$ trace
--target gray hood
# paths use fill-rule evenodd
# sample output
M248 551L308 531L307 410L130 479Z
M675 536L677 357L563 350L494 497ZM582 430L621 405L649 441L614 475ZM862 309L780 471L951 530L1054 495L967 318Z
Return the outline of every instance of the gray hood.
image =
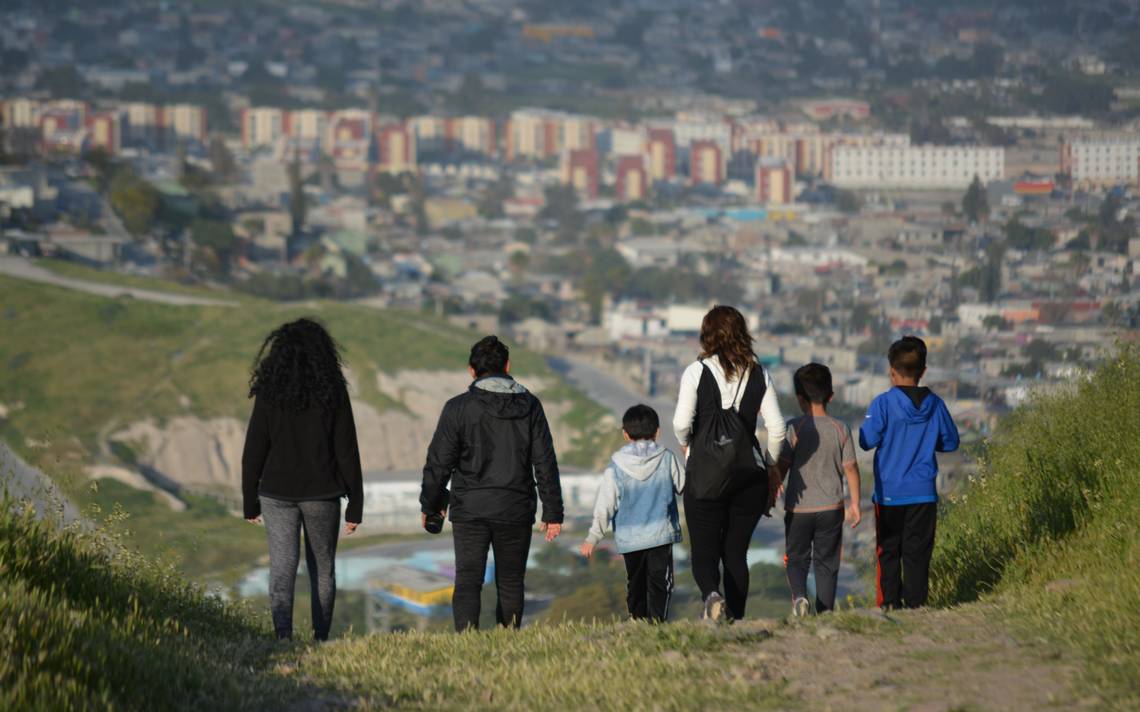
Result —
M507 394L522 394L528 392L526 388L512 378L508 377L494 376L480 378L473 383L473 387L486 391L494 393Z
M482 405L486 414L494 418L514 420L529 417L534 404L534 398L524 387L509 376L488 376L474 381L469 390Z
M637 480L644 480L651 476L658 468L667 450L654 441L646 440L639 440L625 444L614 456L614 461L622 471Z

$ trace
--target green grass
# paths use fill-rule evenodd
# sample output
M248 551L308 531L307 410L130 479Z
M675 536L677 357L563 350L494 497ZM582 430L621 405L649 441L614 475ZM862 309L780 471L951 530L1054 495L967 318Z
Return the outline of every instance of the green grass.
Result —
M1085 684L1110 706L1136 709L1140 699L1140 555L1140 352L1126 347L1086 381L1077 382L1070 391L1042 397L1013 414L990 443L976 478L948 506L940 526L931 575L933 600L944 605L965 602L991 592L1031 635L1041 635L1079 651L1083 659Z
M788 708L791 702L782 696L780 684L758 682L760 663L752 663L740 653L768 636L760 631L717 629L691 622L657 627L643 623L599 624L572 624L528 627L520 631L496 630L467 635L403 633L345 639L303 652L294 665L300 675L345 700L366 700L365 708L611 709Z
M150 558L170 561L192 580L234 585L245 571L267 555L267 547L264 530L230 514L221 504L210 498L191 495L185 496L186 510L176 513L154 493L139 490L115 480L103 479L93 483L76 498L84 512L100 514L120 510L112 528L142 554Z
M408 633L349 637L321 646L300 642L283 646L272 642L264 613L209 597L170 566L122 547L114 512L110 529L63 529L18 510L11 501L0 502L0 646L0 709L280 709L285 703L364 707L527 708L627 708L651 705L664 709L683 709L705 704L789 707L778 684L759 681L761 664L741 654L768 635L760 630L716 629L691 623L660 627L636 624L534 626L518 632L497 630L465 635ZM302 594L295 613L298 638L304 636L306 613ZM348 609L362 605L346 597Z
M12 501L0 501L0 648L0 709L242 709L285 700L287 685L252 671L265 665L273 649L266 630L256 625L242 609L205 596L169 567L122 550L101 531L60 530L26 512L15 511Z

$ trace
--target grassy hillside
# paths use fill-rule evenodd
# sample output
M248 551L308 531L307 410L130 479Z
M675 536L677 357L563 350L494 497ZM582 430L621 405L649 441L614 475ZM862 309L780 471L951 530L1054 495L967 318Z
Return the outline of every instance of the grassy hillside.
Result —
M174 512L156 496L110 480L87 484L82 468L106 457L99 444L114 430L148 417L160 420L178 415L247 417L250 403L246 396L250 363L265 334L283 321L305 315L320 316L344 346L346 359L360 388L360 398L382 410L402 407L377 389L375 373L411 369L462 370L474 334L416 312L385 311L331 302L287 306L247 297L235 297L236 307L176 307L123 298L111 299L0 276L0 403L8 408L8 417L0 417L0 438L57 480L79 505L109 512L119 503L131 515L127 525L134 544L149 555L174 554L188 575L229 583L238 575L237 562L249 566L264 554L264 532L230 516L223 507L204 497L185 496L186 512ZM539 375L554 385L543 392L544 401L570 403L564 421L579 434L569 451L559 452L563 464L588 467L611 450L617 433L601 425L606 411L557 378L538 356L516 348L511 362L522 377ZM75 266L59 268L66 276L108 282L122 277ZM125 285L164 290L165 282L130 277ZM122 443L115 443L110 454L129 463L134 455ZM206 292L215 298L229 293Z
M940 527L931 577L935 602L945 605L971 601L990 591L1024 631L1043 636L1080 652L1087 685L1113 707L1140 708L1140 518L1140 352L1128 347L1090 378L1074 385L1071 391L1040 398L1010 417L990 444L977 478L951 503Z
M238 307L171 307L124 298L110 299L0 277L0 395L11 411L7 420L0 420L0 436L33 460L75 485L77 467L91 462L98 449L99 434L149 416L160 419L182 414L246 418L250 406L246 394L250 363L264 336L279 323L307 314L322 318L345 348L346 361L356 374L363 399L382 410L398 406L376 388L375 372L405 369L463 369L473 334L416 312L384 311L331 302L302 305L284 305L244 298ZM566 418L582 435L562 460L569 465L590 466L606 454L596 444L611 435L598 430L604 410L562 383L543 394L547 400L571 403ZM511 360L517 372L560 382L539 357L518 349Z
M992 605L945 611L904 612L890 619L854 610L803 622L751 621L729 627L705 626L690 618L659 627L633 623L536 624L519 631L493 630L467 634L416 632L347 637L328 644L272 642L264 613L207 597L168 567L126 552L104 533L59 529L14 511L9 501L0 502L0 696L0 709L305 709L644 709L683 710L718 706L739 709L830 709L865 706L887 694L897 708L1028 708L1073 702L1059 650L1014 642L1005 632L1003 614ZM297 601L298 636L304 631L304 601Z
M282 700L286 689L251 671L265 665L273 647L264 629L258 628L242 610L203 595L176 572L149 559L128 554L101 533L62 531L15 510L7 500L0 502L0 648L0 709L233 709L251 706L259 700Z

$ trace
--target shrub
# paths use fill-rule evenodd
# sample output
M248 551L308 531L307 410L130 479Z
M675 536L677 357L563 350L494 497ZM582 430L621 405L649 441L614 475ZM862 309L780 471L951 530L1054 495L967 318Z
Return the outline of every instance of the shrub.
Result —
M112 536L93 528L61 529L6 499L0 501L0 649L0 709L85 709L92 708L163 709L244 708L268 704L279 696L277 689L251 672L255 662L267 658L272 647L266 630L253 622L243 609L207 595L196 586L186 583L172 566L129 553Z
M950 499L940 524L931 572L932 601L944 606L973 600L990 591L1002 597L1014 615L1032 630L1081 650L1086 656L1086 678L1111 704L1126 707L1140 702L1134 681L1140 678L1140 424L1140 352L1127 346L1089 378L1055 394L1042 396L1010 416L990 444L977 475L959 497Z

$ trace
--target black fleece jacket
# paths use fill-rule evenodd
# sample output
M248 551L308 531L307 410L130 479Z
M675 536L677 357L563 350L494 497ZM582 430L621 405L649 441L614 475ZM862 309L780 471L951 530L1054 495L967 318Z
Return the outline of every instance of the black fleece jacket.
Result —
M500 522L533 524L537 508L536 491L543 504L542 522L560 524L563 520L563 506L557 462L549 425L540 401L507 375L495 375L476 380L465 393L450 400L445 404L427 454L420 500L423 513L439 512L447 505L451 521L487 520ZM449 504L445 504L449 480L451 485Z
M258 397L255 401L247 432L242 461L242 486L244 517L253 518L260 514L259 494L271 498L292 501L305 501L349 497L344 520L361 523L363 504L363 481L355 426L348 393L344 392L333 411L318 407L297 412L278 408Z

